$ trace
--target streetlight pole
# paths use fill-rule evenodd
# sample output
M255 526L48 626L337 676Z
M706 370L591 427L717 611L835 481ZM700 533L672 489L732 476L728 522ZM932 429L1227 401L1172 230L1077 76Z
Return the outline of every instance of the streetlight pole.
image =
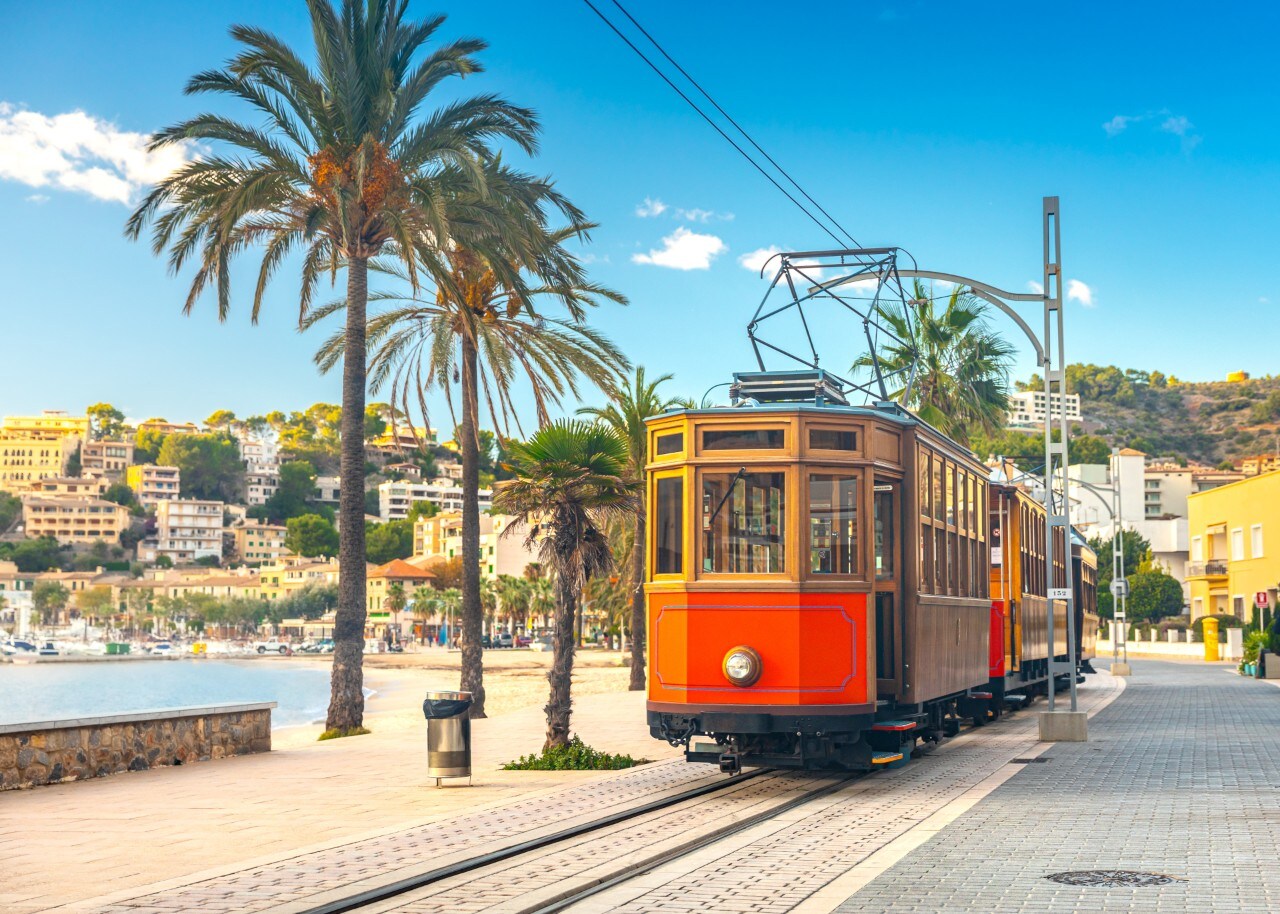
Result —
M1127 672L1127 585L1123 549L1123 531L1122 492L1120 475L1119 448L1112 448L1112 478L1115 509L1113 520L1114 527L1113 534L1113 665L1121 655L1124 668ZM1119 632L1121 644L1117 645L1116 628ZM1115 611L1118 599L1119 612Z

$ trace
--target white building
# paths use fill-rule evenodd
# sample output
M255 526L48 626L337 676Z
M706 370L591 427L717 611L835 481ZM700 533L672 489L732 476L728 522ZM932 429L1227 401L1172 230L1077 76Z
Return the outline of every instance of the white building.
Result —
M175 564L212 556L221 561L223 553L223 522L224 504L220 501L188 499L161 500L156 507L157 534L155 550L156 556L167 555Z
M463 490L460 486L452 484L452 480L441 478L424 483L407 481L387 482L379 485L379 515L383 521L406 519L412 503L424 501L433 502L442 512L461 511ZM492 505L492 490L483 488L478 491L479 508L482 512Z
M1020 429L1043 428L1046 417L1046 396L1043 390L1029 390L1010 394L1010 406L1007 418L1007 427ZM1065 418L1069 421L1081 421L1081 402L1078 394L1065 394L1066 413ZM1056 421L1062 413L1064 399L1062 394L1055 393L1052 400L1053 406L1053 417Z
M317 491L314 500L320 503L336 505L339 503L340 477L335 475L333 476L317 476L315 483Z
M482 577L492 580L503 574L520 577L528 565L540 561L537 551L526 546L528 527L518 524L512 516L481 513L480 518L480 567ZM414 525L413 563L427 568L431 563L460 557L462 553L461 542L461 514L457 512L445 512L430 518L420 518Z
M276 434L271 428L260 432L241 431L237 436L246 477L246 503L251 506L265 504L278 488L280 460Z

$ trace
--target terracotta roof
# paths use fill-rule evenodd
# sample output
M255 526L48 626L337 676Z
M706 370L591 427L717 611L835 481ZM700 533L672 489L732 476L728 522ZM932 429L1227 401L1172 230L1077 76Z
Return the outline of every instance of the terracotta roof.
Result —
M1145 452L1130 448L1124 448L1119 451L1119 456L1146 456Z
M434 578L434 574L401 559L395 559L374 569L369 573L369 577L376 577L392 579L411 579Z

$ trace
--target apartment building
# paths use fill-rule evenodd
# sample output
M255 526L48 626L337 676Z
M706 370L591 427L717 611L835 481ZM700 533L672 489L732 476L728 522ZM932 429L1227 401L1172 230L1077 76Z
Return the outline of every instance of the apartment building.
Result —
M1240 471L1246 476L1253 476L1280 470L1280 455L1273 454L1244 458L1239 464Z
M273 434L243 432L237 435L246 477L246 503L251 506L262 505L277 491L279 483L279 449Z
M65 438L87 439L89 431L90 422L87 416L73 417L64 411L44 411L40 416L9 416L0 421L0 437L23 438L35 440L59 440Z
M1042 428L1046 418L1046 396L1043 390L1028 390L1010 394L1010 406L1007 418L1007 427L1016 429L1035 428ZM1064 395L1055 393L1052 398L1053 416L1055 420L1061 417L1065 401L1065 418L1069 421L1081 421L1081 402L1078 394L1068 394Z
M149 509L154 508L163 500L178 499L180 492L180 471L178 467L149 464L128 466L125 480L140 504Z
M391 587L397 584L401 586L407 601L412 599L417 588L428 586L435 578L434 574L422 567L397 559L368 571L366 593L369 618L376 625L389 625L396 631L400 631L401 616L408 610L392 613L386 603Z
M1255 618L1259 602L1265 601L1268 616L1275 612L1276 602L1280 595L1280 534L1280 473L1263 473L1243 480L1191 495L1189 499L1190 550L1187 571L1192 619L1208 614L1229 613L1247 621Z
M522 525L508 531L516 521L512 516L481 513L480 518L480 563L482 577L492 580L503 574L520 577L530 563L539 562L536 550L526 547L527 528ZM461 556L461 512L444 512L430 518L420 518L414 524L413 563L425 566L434 561L443 561Z
M461 511L463 489L445 478L425 482L398 481L382 483L379 487L379 515L383 521L406 519L413 502L430 501L443 511ZM492 503L492 490L480 489L478 494L480 510L485 511Z
M70 437L52 440L0 434L0 490L15 494L41 479L65 475L70 458L74 455L79 439Z
M134 445L129 442L105 441L85 441L81 447L81 474L102 477L117 483L123 479L133 459Z
M57 495L53 496L31 495L23 499L23 513L24 533L31 538L51 536L63 545L89 545L99 541L114 545L119 543L120 535L129 525L129 511L122 506L91 496Z
M158 502L156 506L156 556L168 556L175 564L194 561L209 556L222 560L224 503L220 501L189 499L170 499Z
M259 568L260 595L266 600L276 600L309 586L320 586L338 583L339 570L337 558L318 559L297 557L285 558Z
M317 492L314 498L318 503L335 505L339 504L340 476L317 476L315 483Z
M1175 464L1160 463L1147 465L1144 470L1143 489L1142 493L1144 518L1187 517L1187 499L1194 491L1194 468L1182 467Z
M285 546L286 527L246 519L230 529L234 540L235 551L242 563L258 566L275 562L290 551Z
M279 477L277 473L246 473L245 477L246 487L245 503L249 506L257 506L264 505L279 488Z
M24 498L31 496L54 497L67 496L86 497L99 497L103 495L108 486L105 479L93 477L68 477L56 476L43 479L31 484L19 497Z
M199 434L201 430L199 426L193 423L172 423L162 418L151 418L137 425L137 432L158 432L162 437L171 434Z

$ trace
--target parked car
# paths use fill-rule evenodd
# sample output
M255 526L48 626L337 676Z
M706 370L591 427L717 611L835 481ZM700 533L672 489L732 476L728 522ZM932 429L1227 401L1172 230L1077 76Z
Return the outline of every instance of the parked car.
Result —
M500 648L512 648L514 645L514 638L509 632L501 632L494 636L494 646Z
M529 647L533 641L528 635L519 634L514 637L514 647L519 648Z
M289 653L291 647L287 644L274 639L264 642L260 642L255 645L256 653L263 654L270 652L278 653L282 655Z
M495 646L490 636L486 634L482 636L482 648L486 649L490 649Z

